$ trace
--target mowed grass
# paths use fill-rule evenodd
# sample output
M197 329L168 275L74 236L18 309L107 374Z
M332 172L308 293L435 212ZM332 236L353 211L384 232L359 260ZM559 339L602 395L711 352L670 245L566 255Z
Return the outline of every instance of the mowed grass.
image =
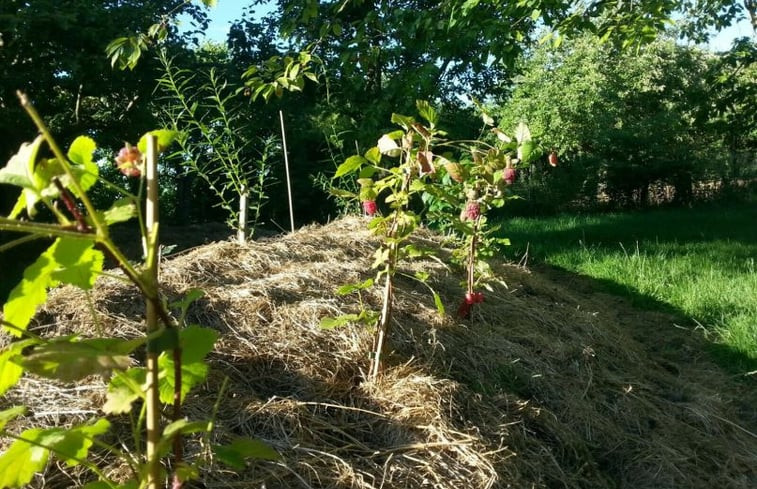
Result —
M510 238L513 244L507 251L508 258L518 262L528 250L529 263L542 262L600 280L611 290L631 297L637 306L651 308L672 308L691 319L691 324L703 326L722 360L738 369L755 369L757 360L757 204L737 205L592 215L564 215L546 218L515 218L504 221L502 235Z

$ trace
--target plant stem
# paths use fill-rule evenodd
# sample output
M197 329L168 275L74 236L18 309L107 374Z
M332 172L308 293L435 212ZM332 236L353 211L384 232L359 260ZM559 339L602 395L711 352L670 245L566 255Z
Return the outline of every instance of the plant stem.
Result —
M71 167L66 156L65 156L42 119L25 94L20 91L16 92L22 106L32 119L36 126L47 142L54 155L59 162L64 171L70 178L72 187L83 203L96 229L98 236L107 237L107 226L104 225L91 202L86 195L72 171Z
M96 241L96 237L93 233L81 232L73 228L64 227L57 224L26 222L0 217L0 230L5 231L25 233L31 234L37 237L64 237Z
M160 479L161 470L158 449L161 436L160 419L159 380L158 353L148 350L147 357L147 382L146 395L147 417L147 440L146 453L148 470L146 488L151 489L159 489L162 485ZM146 214L147 226L149 235L147 241L154 247L158 247L158 241L152 233L157 232L158 214L157 150L155 137L150 134L147 138L146 168L147 190ZM158 316L155 302L148 297L146 305L146 326L148 335L158 328ZM148 283L153 284L157 292L158 268L159 260L148 260L148 268L144 275ZM157 253L157 249L152 249L151 253Z
M386 275L382 300L383 302L381 315L374 339L374 357L371 366L369 377L375 380L382 368L382 360L391 319L393 298L393 270L391 264L387 264L384 272Z

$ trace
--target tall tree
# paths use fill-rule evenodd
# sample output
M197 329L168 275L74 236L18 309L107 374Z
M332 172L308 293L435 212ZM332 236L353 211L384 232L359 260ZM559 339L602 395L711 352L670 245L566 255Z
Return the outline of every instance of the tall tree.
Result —
M0 119L0 160L5 161L17 150L20 143L29 139L35 130L19 106L15 93L18 89L26 92L62 141L68 140L71 135L85 133L95 136L103 146L122 144L125 137L135 137L144 132L153 120L146 103L154 87L157 63L149 62L125 72L112 69L105 55L105 48L111 39L127 32L147 29L151 23L158 22L180 13L189 14L201 29L207 19L201 7L187 3L183 0L109 0L94 2L87 0L3 0L0 4L0 106L2 112ZM181 35L174 31L174 38L181 42L189 41L193 33L187 32ZM0 196L10 196L10 190L3 187ZM0 201L0 211L6 210Z

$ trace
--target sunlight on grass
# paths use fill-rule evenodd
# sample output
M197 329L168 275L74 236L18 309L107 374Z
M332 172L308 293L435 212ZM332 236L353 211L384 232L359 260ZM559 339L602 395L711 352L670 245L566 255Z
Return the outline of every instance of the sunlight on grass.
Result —
M564 216L542 219L513 219L505 222L506 234L515 245L507 254L516 261L524 252L528 243L530 258L613 284L630 296L637 306L659 308L663 302L703 326L714 340L757 361L757 271L754 266L757 255L757 211L749 206L730 208L656 211L652 212L585 216Z

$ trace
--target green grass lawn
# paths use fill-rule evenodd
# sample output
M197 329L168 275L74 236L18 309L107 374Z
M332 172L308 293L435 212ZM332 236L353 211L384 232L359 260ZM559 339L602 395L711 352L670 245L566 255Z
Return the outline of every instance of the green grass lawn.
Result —
M513 244L507 251L508 258L518 262L528 248L529 263L541 262L604 281L613 289L632 297L638 306L656 308L671 306L679 312L704 326L718 351L725 356L723 360L738 368L754 368L757 360L757 205L737 205L592 215L564 215L546 218L515 218L504 221L502 234L510 238Z

